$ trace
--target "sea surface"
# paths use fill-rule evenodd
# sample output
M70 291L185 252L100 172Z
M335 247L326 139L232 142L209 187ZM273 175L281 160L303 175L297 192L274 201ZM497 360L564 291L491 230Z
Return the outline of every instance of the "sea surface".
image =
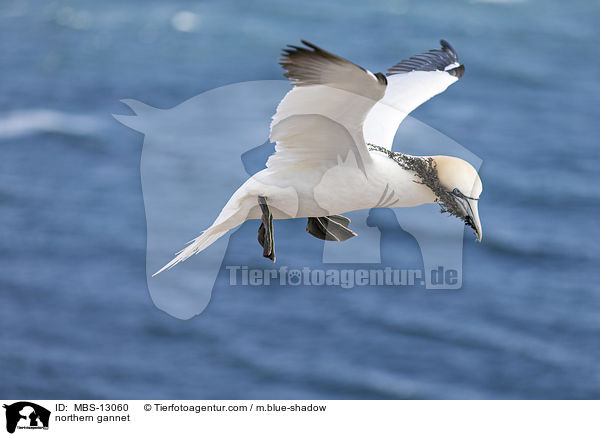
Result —
M0 368L0 398L91 399L387 399L600 398L600 191L598 182L600 123L600 3L593 1L492 0L476 1L266 1L46 1L4 0L0 5ZM282 79L277 59L283 46L306 39L374 71L383 71L402 58L437 47L440 37L452 42L467 70L462 80L412 114L467 148L482 160L480 172L485 188L479 206L485 234L481 245L465 232L463 282L461 290L431 291L422 287L227 286L228 272L222 271L208 308L188 321L175 318L156 307L149 295L146 270L146 220L140 170L144 135L117 122L111 114L131 114L121 99L134 99L165 110L213 88L239 82ZM417 242L384 215L381 229L389 252L408 253L409 267L421 267ZM256 222L232 236L235 262L268 268L256 240ZM278 252L287 264L305 265L311 250L282 242ZM304 231L304 220L278 225L278 231L316 244ZM215 162L226 170L228 161Z

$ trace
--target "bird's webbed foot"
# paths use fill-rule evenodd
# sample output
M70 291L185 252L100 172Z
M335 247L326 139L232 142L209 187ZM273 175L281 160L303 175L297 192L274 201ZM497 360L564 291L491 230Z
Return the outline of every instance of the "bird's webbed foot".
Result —
M352 237L356 236L356 233L349 229L348 226L351 220L341 215L331 215L333 216L317 217L309 217L306 229L308 233L320 239L330 241L344 241Z
M261 224L258 230L258 241L263 248L263 256L270 259L275 262L274 242L273 227L273 217L270 211L265 197L259 196L258 200L262 213Z

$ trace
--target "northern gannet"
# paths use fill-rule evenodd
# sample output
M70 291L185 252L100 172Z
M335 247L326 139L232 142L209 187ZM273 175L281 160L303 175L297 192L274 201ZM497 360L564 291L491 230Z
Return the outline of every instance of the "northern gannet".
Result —
M392 142L399 125L409 113L462 77L465 70L452 46L442 39L441 47L401 61L389 69L386 75L372 72L305 41L303 46L288 46L284 51L280 62L293 86L279 104L271 123L270 140L275 143L275 151L269 158L264 169L250 178L233 194L212 225L191 242L154 276L205 249L228 231L250 219L261 219L257 238L263 249L263 256L275 261L273 219L308 217L307 232L321 240L342 241L357 235L348 228L350 220L340 214L355 210L383 207L410 207L428 203L440 203L442 210L464 221L481 241L482 230L478 213L478 200L482 190L482 183L475 169L464 160L450 156L413 156L392 151Z

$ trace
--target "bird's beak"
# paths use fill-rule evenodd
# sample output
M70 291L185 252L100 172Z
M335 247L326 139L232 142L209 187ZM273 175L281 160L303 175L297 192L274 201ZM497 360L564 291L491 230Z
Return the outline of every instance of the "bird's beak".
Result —
M466 217L464 222L473 229L474 233L479 243L482 239L482 229L479 217L478 210L478 199L462 198L457 197L456 199L460 205L463 209Z
M468 200L470 204L472 212L471 218L472 224L471 226L477 238L478 242L481 242L482 238L482 228L478 212L478 200Z

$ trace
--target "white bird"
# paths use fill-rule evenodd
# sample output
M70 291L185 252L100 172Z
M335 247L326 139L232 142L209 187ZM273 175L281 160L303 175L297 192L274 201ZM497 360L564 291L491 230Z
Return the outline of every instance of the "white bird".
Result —
M391 151L393 139L400 123L413 110L457 81L465 73L451 44L441 40L441 47L401 61L389 69L386 74L375 74L305 41L305 47L289 46L284 50L281 64L294 85L279 104L271 124L270 140L275 143L275 153L270 156L264 169L250 178L234 193L212 225L192 241L155 275L205 249L228 231L250 219L262 219L257 238L263 249L263 256L275 261L273 219L308 217L307 233L325 240L342 241L357 235L348 228L350 220L340 214L351 211L379 207L408 207L437 202L446 211L464 221L481 241L482 229L478 213L478 199L482 189L481 181L475 169L466 161L450 156L413 156Z

